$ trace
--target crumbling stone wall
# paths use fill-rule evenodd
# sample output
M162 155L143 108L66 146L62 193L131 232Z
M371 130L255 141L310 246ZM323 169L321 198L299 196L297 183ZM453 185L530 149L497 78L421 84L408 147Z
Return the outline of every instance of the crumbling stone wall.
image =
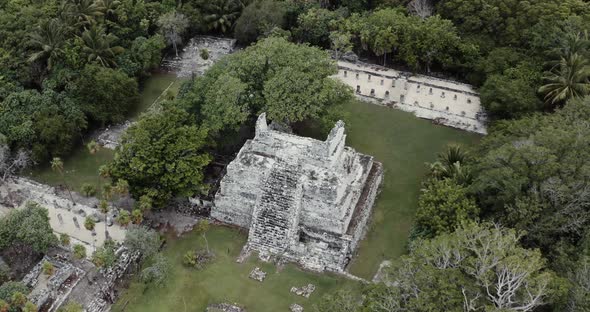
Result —
M418 117L432 120L438 123L468 131L483 134L487 134L486 123L487 119L486 114L481 106L479 95L470 85L454 81L400 71L376 65L338 61L339 71L334 77L340 80L354 89L357 96L362 99L414 113Z

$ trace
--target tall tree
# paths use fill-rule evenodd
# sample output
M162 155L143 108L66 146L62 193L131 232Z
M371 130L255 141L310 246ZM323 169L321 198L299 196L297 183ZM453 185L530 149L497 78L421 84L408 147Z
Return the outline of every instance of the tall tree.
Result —
M208 26L209 30L219 31L223 33L229 32L233 29L235 21L237 20L244 6L244 2L237 0L206 0L202 6L202 10L204 14L204 20Z
M103 15L104 9L101 2L94 0L65 0L62 5L62 14L63 18L72 22L75 27L85 29L96 21L96 19Z
M579 98L584 96L590 94L590 66L588 63L588 59L581 55L577 54L573 54L561 58L559 62L550 72L546 73L545 80L548 82L539 88L539 92L544 94L544 98L547 104L551 106L559 105L564 103L568 100L574 98Z
M58 19L52 19L41 24L38 31L30 35L32 44L38 51L32 54L29 58L30 62L40 61L47 63L47 69L51 70L54 65L58 62L63 55L66 36L65 35L65 30Z
M124 178L128 181L131 193L136 199L143 195L149 195L154 201L154 206L162 207L172 196L194 196L203 186L203 169L211 160L210 156L204 152L207 135L207 129L200 128L194 125L189 114L179 108L171 107L165 107L161 113L152 113L145 115L136 123L129 128L121 140L121 144L117 147L115 157L110 166L111 177L115 180Z
M64 165L62 160L58 157L54 157L51 161L50 163L51 167L52 170L59 173L62 178L62 181L68 193L73 204L73 205L77 205L76 204L74 200L69 187L65 178L64 171Z
M378 285L368 292L365 301L365 307L371 311L473 311L493 309L499 311L532 311L551 302L563 294L559 280L554 273L546 268L546 262L539 251L522 248L519 243L521 235L515 231L488 224L468 224L452 233L441 235L433 239L419 242L408 256L402 256L398 262L384 274L384 285Z
M112 34L106 34L104 29L101 27L93 24L90 28L84 31L81 36L83 43L82 51L87 57L88 62L93 63L97 63L105 67L117 67L116 59L116 55L123 52L124 48L114 45L117 40L116 36Z
M169 44L172 44L174 48L176 56L178 57L178 52L177 45L182 42L182 34L185 32L189 25L188 20L183 14L178 13L175 11L171 11L160 16L158 20L158 25L164 37L165 37Z

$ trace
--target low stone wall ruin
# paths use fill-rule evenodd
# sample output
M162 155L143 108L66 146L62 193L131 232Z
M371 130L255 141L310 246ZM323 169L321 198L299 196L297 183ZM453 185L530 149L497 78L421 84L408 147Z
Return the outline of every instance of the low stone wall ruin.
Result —
M418 117L431 120L436 123L472 132L483 134L487 134L486 123L487 119L486 114L481 106L479 95L470 85L449 80L423 75L417 75L376 65L358 62L354 63L338 61L339 71L334 77L353 88L357 96L362 100L414 113Z

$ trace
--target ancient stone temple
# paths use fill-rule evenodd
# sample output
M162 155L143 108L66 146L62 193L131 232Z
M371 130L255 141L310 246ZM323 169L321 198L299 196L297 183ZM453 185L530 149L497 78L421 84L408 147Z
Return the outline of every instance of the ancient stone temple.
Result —
M220 221L250 229L246 249L256 251L261 255L272 255L285 260L297 262L308 269L338 271L343 271L364 234L383 173L381 164L345 145L346 136L343 122L339 121L324 141L294 135L271 129L267 124L266 117L263 113L257 120L255 138L247 141L233 161L227 166L227 173L221 181L211 216Z

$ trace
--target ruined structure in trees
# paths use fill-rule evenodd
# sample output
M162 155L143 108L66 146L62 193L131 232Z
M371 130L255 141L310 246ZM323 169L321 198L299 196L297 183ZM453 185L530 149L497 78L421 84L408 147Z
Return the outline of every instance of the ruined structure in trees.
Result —
M227 166L227 173L221 182L211 216L223 222L250 229L246 250L256 251L261 255L273 255L283 259L297 262L308 269L338 271L344 270L364 233L383 173L381 164L345 145L346 136L343 122L339 121L324 141L294 135L271 129L267 124L266 117L264 113L257 120L255 138L246 142L235 159Z

